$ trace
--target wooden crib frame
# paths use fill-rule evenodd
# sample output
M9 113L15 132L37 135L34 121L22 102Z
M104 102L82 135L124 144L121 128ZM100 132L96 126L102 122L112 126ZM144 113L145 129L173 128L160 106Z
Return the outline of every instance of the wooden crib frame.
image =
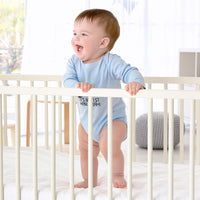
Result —
M33 87L33 84L29 87L21 87L19 83L20 79L32 79L31 76L13 76L13 80L17 79L17 86L4 86L0 87L0 136L0 199L4 200L3 167L3 148L2 125L2 99L5 100L7 95L15 95L16 101L16 122L15 127L16 141L16 186L17 200L21 200L20 177L20 110L19 108L21 95L30 95L32 98L33 113L32 117L33 131L32 133L34 158L34 198L38 200L38 187L37 176L38 172L37 161L37 100L38 95L50 96L52 104L51 130L52 136L51 153L52 161L51 166L52 170L51 177L51 198L56 200L55 165L56 152L55 133L55 110L56 96L61 104L63 97L70 97L70 125L69 123L70 131L70 200L75 199L74 190L74 163L76 126L75 125L76 118L75 113L75 96L87 96L89 100L88 105L89 131L88 135L89 140L88 144L89 150L89 199L93 200L93 195L92 160L93 156L92 151L92 101L94 96L104 97L108 98L108 156L108 192L107 199L111 200L113 196L112 179L112 98L117 97L127 98L128 102L128 166L127 195L129 200L132 199L132 182L131 178L133 161L135 160L135 113L136 99L140 98L144 98L148 100L148 185L148 199L153 199L153 189L152 185L153 179L153 164L152 153L153 149L152 132L153 99L163 99L164 103L164 112L166 116L169 112L169 148L167 151L167 144L165 140L164 145L164 159L168 164L168 199L173 199L173 141L173 126L174 104L174 100L179 99L181 111L180 116L181 120L183 120L182 104L185 99L190 100L190 108L191 112L190 117L190 159L189 163L190 167L190 199L195 199L194 193L195 195L194 182L195 178L194 174L195 160L195 150L194 146L195 142L194 138L195 130L195 123L196 121L197 145L196 153L198 165L200 162L200 112L195 112L196 110L200 110L200 78L188 78L184 77L180 78L166 77L145 77L145 81L147 84L147 89L139 91L139 93L135 96L131 96L125 91L121 89L92 89L87 93L82 93L79 89L69 88L62 88L61 83L61 76L56 77L52 76L50 77L54 80L60 79L59 87ZM179 90L168 90L168 84L173 84L175 83L181 86ZM155 83L161 83L164 85L164 89L155 90L151 87ZM195 84L197 87L193 90L184 90L184 84ZM182 147L180 147L180 159L181 161L184 153ZM6 81L8 77L0 76L0 79ZM43 82L47 77L39 76ZM180 133L180 143L184 134ZM166 132L166 123L164 126L164 132ZM183 132L183 127L179 129ZM48 148L48 144L46 144L46 148ZM4 130L5 128L5 121L4 123Z

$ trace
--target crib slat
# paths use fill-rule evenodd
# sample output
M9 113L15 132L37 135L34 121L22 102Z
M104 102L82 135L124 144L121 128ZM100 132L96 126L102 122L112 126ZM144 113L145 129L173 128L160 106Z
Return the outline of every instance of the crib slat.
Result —
M74 105L75 97L71 97L70 100L70 110L69 114L70 118L69 117L70 125L69 127L70 131L70 144L69 142L70 148L70 169L69 167L70 171L69 173L70 175L70 200L74 200L75 197L74 192L74 146L73 148L74 140L74 133L75 135L74 130Z
M4 101L4 133L3 131L4 137L3 136L4 139L4 146L8 146L8 140L7 125L7 95L5 94L3 95Z
M31 145L32 146L33 144L33 115L32 117L33 113L33 108L32 104L33 100L33 95L30 95L30 136L28 137L31 137L29 138L30 142L28 143L27 141L27 146ZM34 82L32 81L30 81L30 87L34 87ZM30 141L30 139L31 138L31 139ZM31 144L30 143L31 141Z
M173 200L173 179L174 181L173 172L173 156L174 140L174 99L169 99L169 151L168 168L168 199Z
M195 162L194 155L194 150L195 146L194 148L195 142L194 144L195 136L195 100L191 100L191 107L190 111L191 109L190 118L190 164L189 162L190 168L190 173L189 188L190 200L194 200L194 191L195 193L194 187L194 183L195 185L194 180L195 182L194 173Z
M167 126L168 122L167 124L168 118L168 111L167 113L168 108L167 103L167 99L164 99L164 120L163 135L163 162L166 163L167 163L167 138L168 128ZM164 89L166 90L168 89L168 85L166 84L164 84Z
M200 112L196 112L196 118L197 116L196 122L197 120L197 126L196 130L197 138L196 150L196 154L197 164L200 165ZM197 106L196 110L200 110L200 100L196 100L196 106ZM199 91L200 91L200 84L199 86L198 84L196 89Z
M153 199L153 159L152 155L153 151L152 148L153 150L153 99L149 99L148 104L148 189L147 193L148 195L148 199Z
M77 122L76 117L76 98L73 104L74 114L74 134L75 132L74 137L74 152L76 153L78 149L77 150L78 146L77 148L76 135L76 125L77 127L76 120Z
M20 178L20 96L18 95L16 95L16 118L15 116L16 122L16 130L15 134L16 140L15 138L16 142L16 199L19 200L21 199L21 195Z
M89 97L88 100L88 196L90 200L93 200L93 97Z
M131 108L132 114L131 112L132 124L131 122L132 128L132 161L134 161L135 163L136 159L136 107L135 109L136 104L136 100L137 99L133 98L131 100L131 106L132 110Z
M179 107L180 113L179 112L180 116L180 163L184 163L184 100L182 99L180 99ZM184 89L184 85L182 84L181 84L179 89L182 90Z
M45 104L44 109L44 113L45 117L44 115L45 119L45 148L48 149L49 147L49 136L48 123L49 119L48 121L48 97L46 94L44 97L44 102ZM45 81L45 85L43 86L48 87L48 83L49 82Z
M61 98L63 97L59 96L58 99L58 125L59 129L58 127L59 131L58 129L59 135L59 151L62 151L62 99Z
M34 191L34 199L37 200L38 198L38 165L37 158L38 160L37 147L37 96L35 95L33 95L33 99L32 103L33 109L33 134L32 132L33 136L33 164L34 162L33 169L33 175Z
M58 98L58 123L59 131L58 129L59 133L59 150L62 151L62 98L60 95ZM58 87L61 88L61 82L58 82Z
M33 144L33 104L32 106L33 102L33 95L31 95L30 109L31 110L30 114L31 113L30 117L31 125L31 135L30 133L31 137L31 147Z
M132 124L134 121L132 115L136 114L135 113L135 110L133 108L133 99L131 98L129 98L128 113L128 131L127 135L128 143L128 158L127 162L128 170L127 168L128 173L127 180L127 190L128 200L131 200L132 198L132 136L133 130L132 132L133 127L132 129Z
M164 140L163 143L163 162L166 163L167 163L168 158L167 157L167 152L168 154L167 150L168 142L167 143L168 135L168 113L167 108L168 110L167 105L167 99L164 99L164 125L163 130L164 128L163 133L164 134L163 137L164 135L163 140Z
M8 141L7 126L7 96L5 93L3 96L4 113L4 127L3 138L3 142L4 146L8 146ZM7 84L7 80L4 80L3 83L4 86L8 85Z
M4 192L3 177L3 139L2 124L2 96L0 93L0 199L4 200Z
M200 112L195 113L197 114L197 120L196 118L197 124L197 129L196 127L197 131L196 129L197 135L197 151L196 149L197 153L196 152L197 156L196 159L197 157L197 164L200 165ZM200 110L200 100L197 100L197 110Z
M111 200L112 200L112 194L113 196L112 191L112 144L113 146L112 141L112 98L110 97L108 97L108 199Z
M56 142L55 131L56 133L55 128L55 96L52 96L52 101L51 99L52 105L52 114L51 118L52 132L51 150L51 199L54 200L56 199Z

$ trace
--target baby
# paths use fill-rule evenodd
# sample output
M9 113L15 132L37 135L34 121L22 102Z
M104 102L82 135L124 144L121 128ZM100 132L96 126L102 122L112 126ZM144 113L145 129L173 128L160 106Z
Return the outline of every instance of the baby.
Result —
M74 23L73 37L71 41L75 54L68 61L66 68L66 72L64 75L64 87L71 88L69 87L80 88L83 92L87 92L92 88L121 88L121 80L126 84L125 89L131 95L135 95L139 90L144 88L144 80L137 68L131 66L122 60L118 55L112 54L110 52L114 45L120 34L120 28L117 20L111 12L101 9L90 9L84 11L77 16ZM112 156L113 164L112 172L113 174L113 186L117 188L123 188L127 186L127 183L124 177L124 157L120 147L126 137L127 131L127 123L125 109L125 104L121 98L113 98L113 152ZM107 152L108 148L107 143L108 130L107 129L107 98L101 98L95 97L93 100L93 187L97 186L98 164L98 160L97 158L100 151L107 162ZM88 188L88 102L88 97L79 96L77 99L77 103L79 112L80 122L78 130L80 155L81 169L83 181L74 185L77 188Z

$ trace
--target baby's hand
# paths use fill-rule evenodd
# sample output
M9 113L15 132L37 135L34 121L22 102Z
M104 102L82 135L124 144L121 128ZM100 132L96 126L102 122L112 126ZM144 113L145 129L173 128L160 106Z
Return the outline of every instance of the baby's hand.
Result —
M90 84L86 82L81 82L77 84L77 87L81 89L83 93L84 92L88 92L92 87L92 84Z
M137 93L140 89L144 89L144 88L140 83L136 82L132 82L128 83L125 87L125 90L131 94L129 95L136 95Z

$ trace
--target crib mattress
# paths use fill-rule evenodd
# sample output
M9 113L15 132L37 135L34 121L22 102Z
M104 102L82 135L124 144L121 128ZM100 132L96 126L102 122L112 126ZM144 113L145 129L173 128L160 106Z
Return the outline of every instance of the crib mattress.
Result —
M39 200L51 199L51 167L50 150L40 149L38 151L38 178ZM21 189L22 187L21 196L22 200L33 200L33 153L31 148L21 148ZM69 199L69 155L61 152L56 152L56 184L57 200L62 200ZM15 162L16 156L14 148L4 148L4 164L3 162L4 170L4 196L5 200L16 199L15 174ZM188 165L176 164L174 166L174 199L179 200L189 199L189 169ZM132 177L133 187L132 189L133 193L133 199L142 200L147 199L147 163L136 163L133 164L133 173ZM167 175L168 167L166 164L158 163L153 163L153 172L154 176L153 181L153 195L155 200L168 199L167 193L168 187ZM95 200L103 200L107 199L107 165L103 158L99 156L99 179L98 186L94 188L94 194ZM200 166L195 166L195 199L200 199ZM119 189L113 188L113 199L118 200L127 199L127 189ZM76 200L81 200L88 199L88 189L75 189ZM75 155L75 182L80 181L81 177L79 158L79 155Z

